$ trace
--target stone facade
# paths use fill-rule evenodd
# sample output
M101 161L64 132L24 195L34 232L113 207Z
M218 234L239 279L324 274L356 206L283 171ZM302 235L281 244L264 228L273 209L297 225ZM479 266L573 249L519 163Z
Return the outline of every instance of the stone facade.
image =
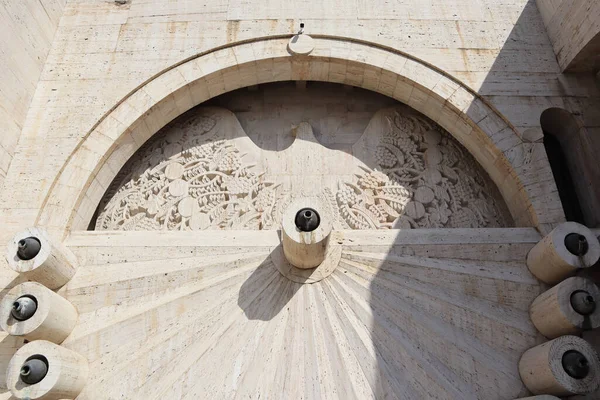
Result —
M0 190L16 149L20 134L26 123L26 117L47 57L52 47L53 39L67 0L41 0L37 2L32 1L18 2L3 2L0 6L0 22L3 28L0 37L0 61L2 66L0 70L0 120L2 120L2 132L0 136Z
M2 196L2 212L11 231L33 224L57 175L72 152L105 113L139 85L165 69L187 58L225 44L254 38L296 32L301 17L306 24L307 33L359 39L404 51L445 71L486 97L520 132L539 127L539 116L544 109L554 106L576 113L589 130L599 126L594 111L598 106L598 93L592 78L561 75L534 0L493 1L437 1L424 4L417 0L397 6L383 2L377 5L363 2L350 2L341 13L339 7L327 2L303 6L260 5L249 7L242 2L192 2L183 1L164 3L132 1L122 5L111 2L82 1L70 2L65 9L60 27L31 107L30 121L22 133L23 148L18 151L14 174L8 178L11 189ZM16 190L22 180L40 182L25 190ZM24 178L25 171L31 171L31 178ZM80 110L75 114L69 112L74 106ZM31 142L39 145L27 147Z
M0 270L3 292L2 315L12 319L12 298L32 288L70 313L57 336L52 321L39 316L44 329L16 323L11 329L37 335L29 344L26 335L0 335L0 389L0 399L23 398L47 391L81 399L287 398L516 399L543 387L547 394L591 394L600 375L593 351L584 346L594 373L574 386L562 369L558 384L548 370L562 363L542 357L550 346L530 319L530 305L550 287L540 280L539 266L549 258L560 279L572 274L597 276L598 231L568 224L544 146L543 111L557 107L572 116L576 132L594 147L598 143L600 93L593 73L563 74L565 59L556 57L552 20L568 1L556 1L537 7L535 0L279 1L114 1L74 0L62 5L56 32L36 85L24 91L32 98L27 113L8 118L23 124L16 144L14 127L9 129L13 157L0 194L0 242L9 243ZM287 257L280 226L294 230L294 204L317 206L324 219L318 238L309 231L294 235L296 255L324 256L326 267L299 271ZM28 387L19 380L20 366L35 351L49 358L48 379ZM28 261L19 256L19 241L29 235L43 237L43 251ZM578 235L576 251L567 250L566 234L583 232L591 253L578 256L585 243ZM581 39L569 47L569 57L583 54ZM17 9L38 16L38 7L26 2ZM598 331L575 332L594 344ZM19 13L0 14L0 21L22 20ZM47 315L57 315L57 307L40 305ZM561 43L571 44L567 30L558 34ZM586 177L597 173L586 164ZM37 82L37 72L25 76Z

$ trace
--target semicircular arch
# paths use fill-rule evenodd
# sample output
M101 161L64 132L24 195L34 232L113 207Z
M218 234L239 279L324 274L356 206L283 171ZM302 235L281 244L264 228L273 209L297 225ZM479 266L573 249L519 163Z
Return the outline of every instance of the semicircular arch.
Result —
M372 44L349 39L315 36L315 48L309 56L294 56L288 52L287 44L291 35L259 39L227 45L185 60L161 72L135 89L105 114L85 136L66 161L47 195L36 222L42 226L47 219L64 221L63 234L73 230L86 229L104 193L116 175L127 161L147 140L169 122L193 107L221 94L244 87L270 82L294 80L334 82L360 87L386 95L408 105L433 120L453 135L479 162L500 190L517 226L534 226L545 233L555 224L564 221L562 208L542 143L525 143L516 129L496 109L469 87L435 67L407 54Z

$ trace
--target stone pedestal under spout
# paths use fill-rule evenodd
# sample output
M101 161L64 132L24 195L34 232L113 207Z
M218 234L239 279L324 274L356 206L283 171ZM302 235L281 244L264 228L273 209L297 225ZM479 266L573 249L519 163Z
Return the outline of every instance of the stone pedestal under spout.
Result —
M283 251L288 261L297 268L305 269L316 268L324 261L328 246L332 229L332 214L328 204L316 197L299 198L291 202L284 213L282 224L282 241Z

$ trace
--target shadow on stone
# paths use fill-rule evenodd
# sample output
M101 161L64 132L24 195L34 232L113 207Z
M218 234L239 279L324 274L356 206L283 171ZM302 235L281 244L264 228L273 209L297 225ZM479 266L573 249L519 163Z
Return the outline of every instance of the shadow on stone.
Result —
M245 282L241 286L238 297L238 304L248 319L255 320L270 321L280 313L288 304L295 294L303 284L293 282L281 275L277 268L273 265L270 255L260 266L255 269Z

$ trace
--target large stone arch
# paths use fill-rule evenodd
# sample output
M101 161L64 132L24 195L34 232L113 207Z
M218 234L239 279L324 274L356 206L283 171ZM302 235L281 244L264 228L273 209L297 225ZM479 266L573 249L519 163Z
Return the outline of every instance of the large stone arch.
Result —
M287 46L290 36L278 36L231 44L198 55L168 68L142 84L113 107L84 137L65 163L47 195L36 222L41 225L60 226L64 234L71 230L86 229L105 190L125 163L144 142L177 116L211 98L232 90L262 83L290 80L309 80L342 83L375 91L403 102L432 119L458 139L473 155L497 185L508 206L517 226L534 226L543 232L565 219L542 143L525 143L515 128L485 100L464 84L427 63L395 50L353 40L320 36L315 37L315 48L309 56L296 56L289 53Z

